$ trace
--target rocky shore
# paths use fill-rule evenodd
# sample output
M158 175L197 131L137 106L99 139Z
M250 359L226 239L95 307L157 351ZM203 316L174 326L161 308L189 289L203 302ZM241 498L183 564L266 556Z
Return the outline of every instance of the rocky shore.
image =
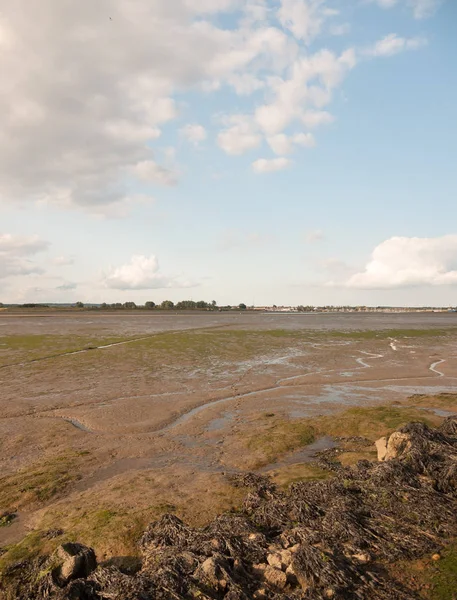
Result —
M423 597L418 590L410 587L406 578L396 576L394 567L398 562L430 557L438 560L444 547L457 536L457 417L448 417L437 430L420 423L412 423L377 443L379 462L360 461L355 467L343 467L330 452L320 459L335 475L326 481L294 483L286 493L275 487L269 479L258 475L235 476L234 484L248 488L242 511L222 515L204 528L191 528L173 515L167 515L150 525L140 541L141 559L138 563L118 558L98 566L94 550L76 543L63 544L51 555L19 563L8 568L0 585L0 593L7 600L86 600L223 599L227 600L268 599L328 599L405 600Z

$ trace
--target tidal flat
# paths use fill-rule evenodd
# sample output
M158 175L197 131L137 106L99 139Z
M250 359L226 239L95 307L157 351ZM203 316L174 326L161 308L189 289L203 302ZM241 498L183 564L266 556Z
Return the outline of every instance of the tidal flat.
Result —
M314 452L338 446L342 464L354 464L359 458L376 459L373 441L414 419L436 427L446 415L457 412L457 313L347 314L258 314L247 312L181 314L152 312L36 312L0 314L0 515L9 515L0 529L1 566L32 554L49 551L64 540L76 540L94 547L99 558L135 555L137 539L149 521L171 511L192 525L202 525L223 511L238 509L243 493L230 483L230 475L252 471L269 475L280 485L332 476L313 463ZM349 438L364 438L364 443L351 442Z

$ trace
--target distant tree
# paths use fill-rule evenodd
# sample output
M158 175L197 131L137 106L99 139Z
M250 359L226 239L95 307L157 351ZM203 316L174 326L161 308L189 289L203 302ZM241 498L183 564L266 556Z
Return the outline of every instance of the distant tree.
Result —
M103 302L100 306L101 309L107 309L108 307L107 303Z
M161 303L161 309L168 310L170 310L174 308L174 304L173 302L169 300L166 300Z
M217 302L214 300L212 300L211 305L213 309L217 308Z
M241 310L246 310L247 308L246 304L242 303L240 304L239 304L238 308Z
M145 304L145 308L149 310L150 310L154 309L156 305L155 303L151 301L147 301Z
M123 305L124 308L127 309L131 309L129 310L135 309L137 308L137 304L136 306L135 302L125 302Z
M80 309L84 308L84 303L80 301L78 301L77 303L76 301L75 307Z
M205 309L209 306L208 305L205 301L198 301L196 304L196 308L199 309Z

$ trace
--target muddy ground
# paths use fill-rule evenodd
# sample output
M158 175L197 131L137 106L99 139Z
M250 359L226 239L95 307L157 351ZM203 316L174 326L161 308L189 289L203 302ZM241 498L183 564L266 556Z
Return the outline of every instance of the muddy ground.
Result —
M100 558L133 553L137 537L148 522L166 512L174 512L193 525L201 525L222 511L239 506L242 492L230 484L230 474L252 470L271 475L281 486L297 480L327 477L312 462L317 451L339 445L347 464L359 457L373 457L373 448L342 445L337 438L356 434L369 440L414 418L423 418L436 425L449 413L456 412L457 374L457 314L364 314L268 315L245 313L164 314L160 313L4 313L0 313L0 514L13 512L17 517L0 531L1 560L13 560L71 535L96 548ZM59 535L46 537L51 529ZM376 412L375 406L390 407Z

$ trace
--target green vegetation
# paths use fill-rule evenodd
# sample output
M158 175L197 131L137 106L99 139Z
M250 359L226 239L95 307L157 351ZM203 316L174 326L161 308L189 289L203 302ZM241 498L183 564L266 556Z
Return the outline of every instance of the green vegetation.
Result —
M6 552L0 557L0 573L8 566L12 564L23 560L32 558L44 551L44 541L42 532L32 532L25 537L18 543L5 548Z
M277 471L267 473L274 482L283 489L287 489L291 484L306 481L320 481L328 479L334 475L330 472L310 464L297 464L284 467Z
M434 427L441 422L441 418L428 411L392 405L387 406L367 407L359 407L351 408L339 414L312 420L313 425L321 435L342 436L346 437L357 436L362 436L374 441L380 437L390 433L412 421L422 422Z
M315 441L315 430L309 422L277 420L266 427L262 428L261 433L256 433L249 437L246 444L250 451L254 453L253 459L257 468L273 462L280 456L286 453L308 445Z
M441 559L433 565L430 580L432 584L432 592L431 594L432 600L457 600L457 542L445 549Z
M6 527L10 525L14 520L17 516L13 513L7 513L0 516L0 527Z
M0 477L0 505L7 511L14 511L28 507L41 505L53 498L62 494L69 485L80 478L79 468L81 463L80 454L76 453L68 453L61 456L41 462L37 465L20 470L13 474Z

